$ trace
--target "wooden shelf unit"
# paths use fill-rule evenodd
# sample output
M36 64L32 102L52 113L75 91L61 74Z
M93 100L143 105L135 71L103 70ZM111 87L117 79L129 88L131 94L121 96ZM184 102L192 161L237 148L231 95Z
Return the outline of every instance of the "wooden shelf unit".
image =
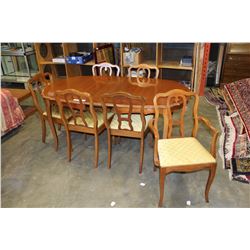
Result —
M163 78L168 78L176 80L190 81L192 91L193 90L195 73L197 46L197 44L193 43L157 43L157 66L160 70L160 76ZM192 56L192 66L184 66L180 64L180 62L183 56ZM165 70L165 74L163 73Z
M157 66L160 70L160 78L184 80L190 81L192 90L193 88L195 73L195 62L197 50L195 43L119 43L121 44L116 43L114 46L119 55L118 56L117 64L121 69L121 75L126 76L129 65L124 64L123 58L124 48L126 47L130 48L137 47L142 49L141 53L140 62L154 66ZM36 43L35 46L39 70L43 72L47 70L55 77L69 77L88 74L91 74L91 67L95 62L92 60L84 64L77 64L57 63L53 62L51 58L60 57L66 57L72 52L84 51L91 52L96 48L104 44L105 43L48 43L40 44ZM180 64L180 61L183 56L192 56L193 60L192 66L187 67ZM165 73L171 70L171 74ZM46 50L45 52L40 50ZM171 77L176 75L176 77Z
M225 83L235 82L233 81L235 81L250 77L250 43L230 43L226 45L226 49L224 55L223 64L220 82L222 87Z

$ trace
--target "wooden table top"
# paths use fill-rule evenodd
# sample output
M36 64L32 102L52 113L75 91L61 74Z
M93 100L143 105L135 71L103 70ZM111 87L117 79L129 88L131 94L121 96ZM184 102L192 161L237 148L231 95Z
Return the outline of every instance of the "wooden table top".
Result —
M173 89L182 89L188 91L188 88L179 82L171 80L157 79L146 79L143 87L142 84L138 82L136 78L123 77L109 76L80 76L76 77L72 77L64 79L58 79L54 80L52 85L46 86L43 92L43 98L55 101L55 93L57 90L74 89L83 92L87 92L91 94L95 106L101 106L101 101L100 96L105 93L124 92L129 93L133 95L142 96L145 98L145 109L148 109L149 113L152 112L153 107L153 100L154 96L158 93L163 93Z

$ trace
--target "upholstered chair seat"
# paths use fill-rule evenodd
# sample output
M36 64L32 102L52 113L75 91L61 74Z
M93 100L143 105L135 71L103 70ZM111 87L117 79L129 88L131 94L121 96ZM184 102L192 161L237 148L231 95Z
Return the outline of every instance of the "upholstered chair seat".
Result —
M162 139L158 140L158 151L160 167L167 167L191 165L200 164L215 164L216 162L215 158L206 150L196 138L192 137L186 137L184 138L178 138Z
M140 114L132 114L131 117L133 130L138 132L142 130L142 122ZM117 115L114 115L114 116L110 125L110 128L113 129L118 129L119 124L118 120ZM146 123L144 129L145 131L148 127L149 122L153 117L153 115L146 115L145 118ZM122 122L121 127L121 129L125 129L130 130L130 128L127 122ZM120 116L124 117L123 118L128 116L124 114Z
M94 126L94 122L91 113L89 111L85 111L84 114L86 124L87 122L87 127L93 128ZM71 125L78 125L83 126L85 125L81 117L76 117L76 124L73 118L70 119L68 123ZM98 111L98 112L96 111L97 120L98 124L98 128L104 125L103 113ZM108 119L114 114L110 112L109 114L108 112Z
M58 106L57 105L53 105L51 111L52 118L54 118L61 119L61 117ZM72 116L72 114L69 109L65 109L64 112L65 118L68 119ZM43 113L44 116L47 116L47 112L45 110Z

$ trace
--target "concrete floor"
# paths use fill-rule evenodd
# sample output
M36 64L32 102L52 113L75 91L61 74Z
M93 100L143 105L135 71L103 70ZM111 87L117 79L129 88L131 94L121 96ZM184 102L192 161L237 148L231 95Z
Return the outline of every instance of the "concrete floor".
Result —
M26 120L23 126L12 136L2 142L2 150L1 167L2 171L1 186L1 197L2 207L111 207L111 201L115 202L114 207L134 207L138 208L157 207L159 196L158 170L153 172L153 150L149 145L150 134L146 137L143 172L139 175L139 159L140 147L139 140L133 139L121 138L121 143L113 146L112 165L111 170L107 169L107 135L105 131L100 137L99 168L93 169L93 152L94 138L90 135L84 141L84 135L72 132L73 153L71 162L67 162L65 133L63 128L59 135L59 152L54 151L52 137L48 128L47 133L46 144L41 143L41 130L38 115L34 114ZM210 203L206 203L204 199L204 191L208 173L207 171L185 174L171 174L166 177L164 207L182 208L187 207L207 208L212 207L250 207L250 186L236 181L229 181L228 171L223 169L219 155L217 155L218 164L217 173L209 194ZM207 103L203 97L200 101L200 114L209 118L213 125L219 128L215 107ZM201 129L201 139L206 145L209 139L207 132ZM191 201L191 206L186 205L187 200ZM140 185L142 182L145 186Z

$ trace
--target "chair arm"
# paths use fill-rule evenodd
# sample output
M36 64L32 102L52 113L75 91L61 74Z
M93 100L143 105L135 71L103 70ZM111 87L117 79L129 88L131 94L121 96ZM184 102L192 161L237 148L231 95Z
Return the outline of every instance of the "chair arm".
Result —
M210 147L210 153L214 156L212 157L216 158L216 144L219 133L219 131L214 127L212 125L209 121L209 120L204 117L200 116L198 117L198 121L202 121L212 133L212 135Z
M153 134L155 138L154 143L154 163L157 167L158 166L160 165L159 161L158 152L158 144L159 134L157 130L154 126L154 122L155 120L153 117L149 122L149 128Z

